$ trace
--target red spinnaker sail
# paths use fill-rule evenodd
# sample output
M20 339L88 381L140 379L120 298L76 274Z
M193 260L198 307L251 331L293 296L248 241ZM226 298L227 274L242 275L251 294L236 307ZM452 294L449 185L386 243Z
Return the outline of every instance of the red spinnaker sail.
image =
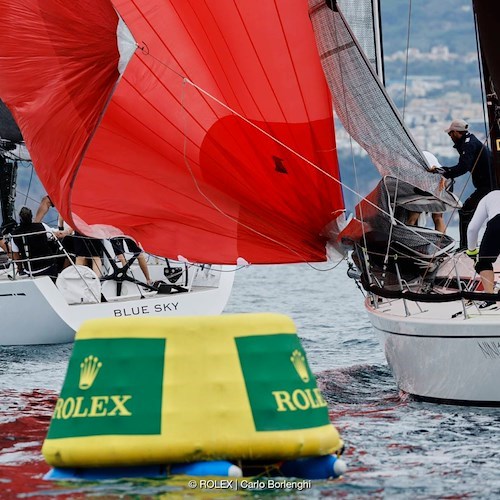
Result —
M277 263L325 260L323 229L343 207L335 148L331 96L326 84L307 11L307 0L134 0L3 0L0 36L0 98L7 103L21 129L41 181L64 218L85 233L99 237L120 232L133 236L150 252L170 257L181 255L190 260L217 263L234 263L239 256L252 263ZM126 55L126 47L136 50Z

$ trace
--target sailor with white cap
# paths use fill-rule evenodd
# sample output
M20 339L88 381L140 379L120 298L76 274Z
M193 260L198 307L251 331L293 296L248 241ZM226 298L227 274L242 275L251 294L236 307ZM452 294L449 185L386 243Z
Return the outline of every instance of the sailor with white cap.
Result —
M441 174L446 178L454 179L470 171L475 190L466 200L459 212L460 220L460 249L465 249L467 246L467 227L480 200L494 188L495 184L493 174L491 171L491 153L487 146L480 141L472 134L468 130L469 126L467 122L461 119L454 119L445 131L450 137L454 143L454 147L458 152L460 156L457 165L450 167L431 167L432 172Z

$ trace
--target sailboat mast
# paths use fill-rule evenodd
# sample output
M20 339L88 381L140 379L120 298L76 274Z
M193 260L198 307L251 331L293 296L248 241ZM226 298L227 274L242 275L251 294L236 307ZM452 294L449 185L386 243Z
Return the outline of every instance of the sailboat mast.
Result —
M17 161L9 157L8 151L15 149L17 145L23 141L22 135L9 110L4 103L0 100L0 199L2 222L0 228L0 234L13 228L16 224L14 216L17 174Z
M10 230L14 227L16 223L14 218L15 204L15 198L17 174L17 162L6 159L2 150L0 150L0 198L2 221L0 228L0 234Z
M375 50L376 70L379 78L385 87L385 75L383 57L382 27L380 4L380 0L372 0L372 12L374 31L374 44Z
M500 92L500 59L498 56L498 43L497 38L500 28L500 5L495 0L473 0L473 4L476 26L478 31L480 48L479 53L482 69L486 96L489 127L489 135L493 159L493 181L496 181L496 186L500 186L500 105L498 92Z
M486 97L489 128L488 127L490 143L492 154L492 185L496 187L500 185L500 108L498 99L487 65L482 61L482 67Z

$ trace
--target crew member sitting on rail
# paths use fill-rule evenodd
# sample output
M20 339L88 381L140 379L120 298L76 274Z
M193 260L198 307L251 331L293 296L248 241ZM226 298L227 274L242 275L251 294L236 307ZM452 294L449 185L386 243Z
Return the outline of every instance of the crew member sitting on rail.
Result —
M467 255L476 261L475 268L480 275L483 288L486 293L494 293L494 285L495 281L494 276L493 264L497 259L500 254L500 190L495 190L483 197L479 202L475 212L468 226L467 233L467 240L468 246ZM487 221L486 228L479 249L477 249L479 231L481 227ZM488 307L497 303L493 301L484 301L478 307L483 308Z
M24 260L25 262L18 262L18 270L20 273L24 272L31 276L36 276L47 275L52 277L56 277L57 273L56 263L54 258L46 258L54 255L54 248L50 245L49 241L54 239L51 229L43 223L33 222L33 218L32 211L27 207L22 207L19 213L19 217L20 223L12 232L13 239L11 244L14 260Z

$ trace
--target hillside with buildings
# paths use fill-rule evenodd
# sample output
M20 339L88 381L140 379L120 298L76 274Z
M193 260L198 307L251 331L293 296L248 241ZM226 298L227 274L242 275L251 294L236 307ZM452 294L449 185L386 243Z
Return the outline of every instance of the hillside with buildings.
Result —
M394 0L382 0L382 26L386 88L420 147L435 154L443 165L455 165L458 156L444 130L453 118L463 118L469 122L472 132L481 139L486 138L485 119L472 9L470 0L421 0L411 3L411 18L409 14L410 1ZM363 195L378 181L378 175L363 151L353 143L342 128L337 127L337 143L343 180L351 188L356 183L364 187ZM354 162L360 179L355 178L350 170ZM346 194L347 206L353 202L353 195Z
M485 136L483 104L473 14L470 0L421 0L411 3L411 17L409 10L410 2L398 0L382 0L384 58L387 89L422 148L430 150L439 156L450 156L450 141L442 131L453 118L462 118L468 121L476 134Z

